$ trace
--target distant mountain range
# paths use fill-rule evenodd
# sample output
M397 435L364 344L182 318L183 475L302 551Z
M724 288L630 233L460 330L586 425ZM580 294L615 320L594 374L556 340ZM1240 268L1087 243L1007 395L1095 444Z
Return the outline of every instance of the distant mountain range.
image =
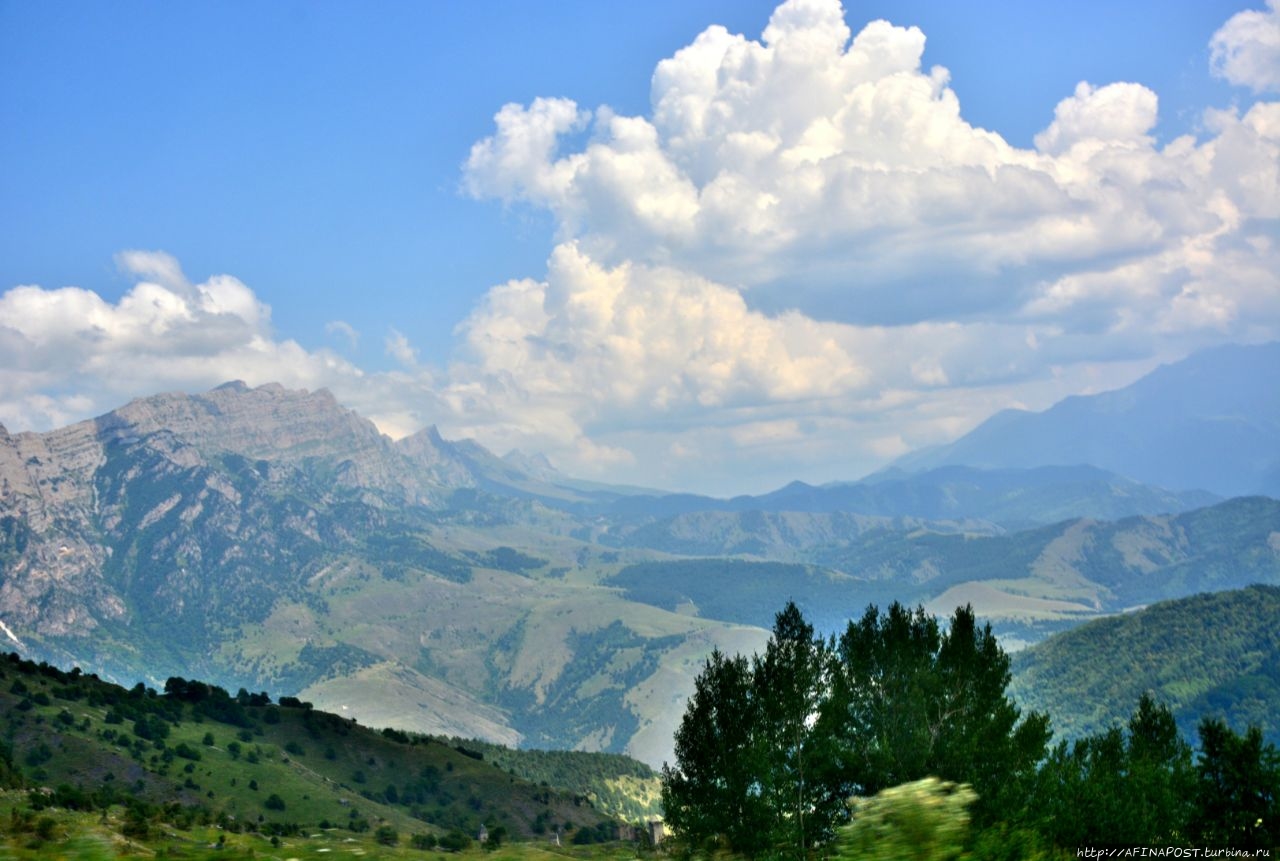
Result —
M1117 455L1104 463L1024 457L1017 464L914 462L858 482L815 486L796 483L761 496L724 500L580 482L561 475L536 455L497 456L472 441L446 441L432 428L395 442L326 393L230 383L199 395L167 394L140 399L106 415L47 433L0 433L0 635L26 654L66 666L76 664L127 683L178 676L302 697L367 724L534 746L626 752L655 765L667 758L685 699L708 651L749 652L763 644L774 613L791 598L824 630L835 630L870 603L919 602L942 614L967 601L993 622L1011 647L1125 608L1202 591L1280 582L1280 502L1260 496L1222 500L1224 486L1265 486L1269 460L1251 451L1274 437L1274 346L1216 353L1158 370L1110 408L1127 422L1118 450L1158 449L1147 414L1190 417L1208 450L1235 445L1234 461L1255 466L1219 484L1142 481ZM1205 375L1242 373L1239 355L1253 356L1251 377L1214 381ZM1251 385L1256 397L1230 400L1220 390ZM1141 403L1142 416L1116 404ZM1048 422L1056 409L1025 420Z
M1127 387L1090 396L1069 397L1041 413L1010 410L996 414L964 437L948 445L907 455L896 466L911 473L951 464L990 469L1087 464L1155 486L1177 490L1203 489L1226 497L1253 494L1280 496L1280 342L1254 346L1228 346L1202 351L1182 361L1161 367Z

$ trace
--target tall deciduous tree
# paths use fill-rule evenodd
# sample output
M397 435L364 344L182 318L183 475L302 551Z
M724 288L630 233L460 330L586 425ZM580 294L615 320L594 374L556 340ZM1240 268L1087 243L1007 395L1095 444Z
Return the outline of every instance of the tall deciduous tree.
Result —
M771 637L762 656L753 661L753 684L757 706L761 796L769 814L768 829L770 845L782 852L802 857L814 843L831 837L835 824L844 814L844 796L832 791L823 768L831 756L824 735L816 729L821 712L826 708L831 670L831 647L816 634L793 602L777 614Z
M662 798L667 824L691 846L705 848L714 841L722 840L735 850L752 856L767 845L765 831L769 816L761 795L757 703L753 688L751 666L741 655L730 658L715 650L698 677L683 720L675 735L676 766L663 765Z
M889 787L931 776L971 784L994 797L1033 772L1048 739L1047 718L1036 714L1019 723L1019 711L1004 694L1009 677L1008 660L988 628L978 629L969 608L958 609L945 633L921 608L910 612L896 603L882 616L874 607L847 629L837 649L817 636L792 603L777 615L773 635L763 655L750 662L714 653L705 666L676 737L676 768L663 768L663 798L669 825L694 847L716 839L744 855L803 857L816 844L830 839L836 827L848 817L844 800L851 795L871 795Z
M994 820L1001 798L1033 776L1050 736L1047 716L1033 713L1020 722L1020 712L1005 692L1010 676L1008 659L988 626L978 628L971 607L957 608L946 631L920 608L910 611L895 602L884 615L871 606L859 622L851 622L840 640L831 709L826 719L837 742L845 789L852 794L871 795L890 787L929 776L972 785L979 797L974 816L981 822Z

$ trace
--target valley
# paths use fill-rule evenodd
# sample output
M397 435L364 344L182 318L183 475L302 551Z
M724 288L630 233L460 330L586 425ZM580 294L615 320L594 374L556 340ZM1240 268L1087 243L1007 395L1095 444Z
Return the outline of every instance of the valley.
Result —
M171 675L203 678L226 687L279 691L369 725L518 746L623 752L657 767L669 759L675 722L703 659L713 650L748 654L760 648L778 607L793 599L821 631L835 632L870 604L919 603L938 616L970 603L1012 650L1088 620L1181 596L1280 581L1280 502L1264 496L1226 499L1195 489L1165 491L1092 466L940 467L922 472L890 471L853 484L791 485L770 495L722 500L578 483L520 457L498 458L472 442L446 442L433 429L393 442L326 393L229 384L202 395L169 394L143 399L99 418L51 433L0 435L0 614L13 645L34 658L155 686Z

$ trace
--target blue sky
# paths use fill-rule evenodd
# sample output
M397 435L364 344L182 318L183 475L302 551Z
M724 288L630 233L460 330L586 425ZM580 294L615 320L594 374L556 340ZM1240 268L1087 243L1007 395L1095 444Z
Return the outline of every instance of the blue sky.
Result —
M47 429L162 389L201 390L231 376L330 390L395 436L431 422L494 447L542 450L574 474L715 492L763 490L787 480L852 478L911 448L951 438L1002 406L1042 407L1065 394L1108 387L1205 344L1277 337L1276 226L1276 8L1259 3L915 3L745 2L617 3L199 3L33 4L0 0L0 292L0 419L10 430ZM697 62L666 62L715 24L723 27ZM692 85L718 62L722 89L711 95ZM790 20L791 39L762 37L772 18ZM863 29L883 17L897 29Z

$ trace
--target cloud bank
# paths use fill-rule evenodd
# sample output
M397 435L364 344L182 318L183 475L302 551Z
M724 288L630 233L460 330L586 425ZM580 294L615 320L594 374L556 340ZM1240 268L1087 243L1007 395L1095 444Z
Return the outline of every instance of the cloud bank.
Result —
M522 397L555 398L586 436L610 435L623 414L631 437L647 425L671 438L670 452L714 459L724 437L708 430L722 423L748 439L756 425L829 457L829 434L842 435L847 461L866 463L893 449L935 442L981 418L992 401L1043 405L1111 368L1126 373L1214 341L1274 338L1280 321L1276 220L1280 212L1280 104L1260 102L1244 113L1212 112L1207 136L1157 145L1158 95L1137 83L1080 84L1060 102L1030 150L965 121L945 68L923 67L923 32L875 20L853 35L837 2L794 0L778 8L758 41L713 26L654 70L649 116L628 117L561 98L507 105L497 114L495 134L475 144L465 167L465 189L474 196L543 209L555 216L559 238L544 281L499 286L459 329L467 348L461 364L485 378L507 375L495 396L517 414ZM1276 8L1235 16L1213 38L1214 71L1241 85L1269 89ZM880 433L884 409L895 417Z
M1158 95L1140 84L1082 82L1054 108L1052 121L1026 150L966 121L946 68L924 66L925 33L875 20L853 34L836 0L792 0L779 7L758 40L712 26L653 70L650 114L637 117L550 97L500 108L492 135L474 144L463 168L462 187L472 197L550 212L558 234L543 274L494 286L456 328L457 348L448 368L421 367L409 336L392 328L383 341L398 370L369 374L327 351L310 351L272 336L269 309L230 275L190 285L172 257L128 251L119 262L139 283L114 306L83 290L18 287L0 297L0 350L10 373L0 387L3 414L39 427L85 412L85 391L102 398L239 378L331 389L396 434L429 422L494 447L544 450L567 472L721 493L763 489L791 478L853 477L911 448L950 439L1001 407L1043 407L1066 394L1119 386L1156 363L1212 343L1280 338L1280 102L1206 112L1204 134L1157 145ZM1273 0L1265 10L1234 15L1212 38L1212 73L1257 93L1277 91L1278 11ZM358 333L338 321L331 329L353 344Z

